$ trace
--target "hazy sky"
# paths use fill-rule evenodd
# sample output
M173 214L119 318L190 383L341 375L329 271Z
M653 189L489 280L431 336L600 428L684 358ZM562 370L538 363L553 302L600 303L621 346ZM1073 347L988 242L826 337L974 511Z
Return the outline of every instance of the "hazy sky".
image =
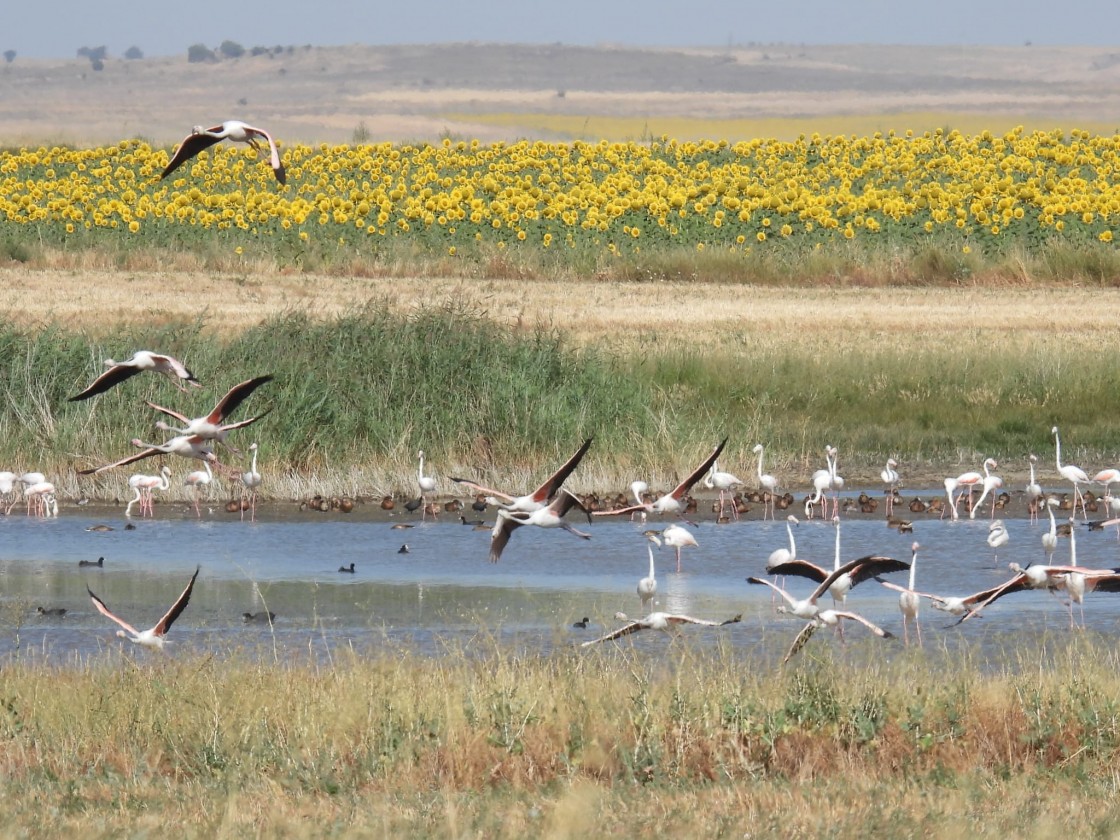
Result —
M58 0L4 2L0 50L14 49L24 57L73 57L78 48L104 46L116 57L135 44L148 56L184 54L190 44L201 43L213 48L226 38L245 46L375 44L474 41L538 43L712 46L751 42L1020 45L1027 41L1042 45L1120 45L1120 4L1112 0L1072 0L1062 3L1039 0L794 0L571 0L547 3L536 0L396 0L191 0L185 2Z

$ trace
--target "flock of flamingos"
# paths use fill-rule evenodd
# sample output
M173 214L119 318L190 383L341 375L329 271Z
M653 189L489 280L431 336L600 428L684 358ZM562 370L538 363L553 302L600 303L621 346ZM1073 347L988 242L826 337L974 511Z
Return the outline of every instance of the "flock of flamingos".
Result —
M787 516L788 546L772 551L765 569L775 580L752 576L749 583L770 588L781 602L775 610L806 621L784 659L792 658L820 627L833 627L842 636L842 622L856 622L883 639L893 634L844 606L850 589L870 579L898 592L905 644L912 622L920 645L919 606L922 599L965 622L1003 595L1028 590L1059 592L1067 596L1071 627L1075 626L1073 609L1091 591L1120 591L1120 569L1096 569L1076 565L1074 520L1079 506L1087 522L1087 506L1120 514L1120 497L1112 497L1109 485L1120 481L1120 470L1103 470L1092 477L1076 466L1062 463L1058 427L1052 428L1058 474L1073 487L1070 502L1044 493L1036 478L1033 454L1025 496L1032 520L1045 510L1052 526L1041 538L1048 557L1047 564L1008 564L1013 576L996 586L966 596L943 596L916 590L918 542L913 543L910 563L874 554L841 563L839 538L840 492L845 482L837 472L837 449L826 447L826 467L812 475L813 492L804 499L805 514L811 518L819 505L837 526L834 565L828 569L797 557L792 527L798 518ZM517 529L523 526L565 530L583 540L591 537L564 519L575 508L587 518L624 516L645 521L650 515L673 516L681 520L643 534L648 538L649 572L636 586L644 609L649 609L657 590L653 544L675 547L678 572L682 547L698 544L686 525L697 501L689 493L699 482L720 495L712 510L723 522L741 514L745 481L717 467L726 438L670 492L653 495L645 481L632 483L633 499L604 505L596 496L577 496L562 486L592 446L589 440L533 491L523 496L486 487L468 478L450 477L474 493L476 510L496 506L497 517L491 531L489 560L497 563ZM254 516L261 476L256 469L257 443L250 445L251 465L243 474L219 462L213 449L217 444L237 453L225 440L231 431L256 423L266 412L234 423L228 419L256 390L274 378L264 374L233 386L205 416L193 418L148 401L149 406L180 424L156 423L158 429L175 434L163 443L131 442L139 451L108 464L78 471L91 475L166 453L200 461L204 469L191 472L183 482L196 490L194 506L198 516L200 493L212 481L215 468L237 478L245 490L240 508ZM1009 539L1003 523L994 513L1010 499L1001 478L990 471L999 465L987 458L981 469L944 479L945 497L912 508L958 519L966 495L965 511L972 519L992 498L988 544L997 549ZM107 370L71 401L87 400L142 372L151 371L168 376L182 392L201 385L188 368L172 356L140 350L126 361L106 360ZM29 515L58 516L54 487L41 473L0 472L0 493L7 497L9 512L21 489ZM95 609L122 627L118 635L138 644L162 649L165 635L187 605L198 573L197 569L178 599L153 627L140 631L113 613L97 595L87 589ZM581 643L585 647L647 629L669 630L683 623L714 627L737 623L741 616L722 621L656 611L625 623L605 636ZM126 517L137 503L142 516L152 514L152 492L169 487L170 469L165 465L157 475L134 474L128 482L137 495L126 506ZM793 496L778 493L778 480L763 472L763 446L753 448L758 457L757 490L750 495L764 504L764 516L788 507ZM899 480L896 461L890 458L880 476L884 482L888 524L905 532L911 523L893 516ZM420 451L417 481L419 500L408 508L425 510L424 497L437 491L436 478L424 474L424 453ZM775 581L791 576L809 579L816 586L806 597L796 598ZM1060 531L1071 540L1071 564L1058 566L1052 562ZM1054 516L1056 506L1073 511L1069 524L1060 529ZM906 587L883 579L884 574L909 572ZM1099 499L1081 488L1094 482L1106 490ZM1120 523L1118 517L1091 524L1100 528ZM861 499L864 511L878 504ZM819 603L827 593L833 605Z

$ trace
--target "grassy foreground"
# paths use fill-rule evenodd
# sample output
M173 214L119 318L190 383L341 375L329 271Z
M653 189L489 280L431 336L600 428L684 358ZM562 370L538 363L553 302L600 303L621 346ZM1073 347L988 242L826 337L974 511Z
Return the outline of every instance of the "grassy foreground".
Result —
M702 653L679 639L657 655L628 645L542 656L509 653L486 643L434 659L392 650L373 660L336 661L327 671L307 664L270 665L267 658L126 657L112 654L59 668L10 664L0 671L0 768L4 777L0 824L9 836L147 836L173 828L187 836L309 836L570 837L589 833L733 837L1002 836L1112 836L1120 824L1115 767L1120 739L1120 686L1115 649L1062 635L997 674L931 653L888 660L860 646L777 672L729 646Z

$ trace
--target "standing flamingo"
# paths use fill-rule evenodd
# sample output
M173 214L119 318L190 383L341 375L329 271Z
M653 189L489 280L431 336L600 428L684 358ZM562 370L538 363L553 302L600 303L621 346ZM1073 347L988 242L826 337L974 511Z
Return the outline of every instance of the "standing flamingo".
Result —
M640 580L637 587L637 592L640 598L643 611L647 609L651 602L652 602L657 590L657 583L655 573L655 566L654 555L652 549L652 543L656 542L660 547L661 541L655 537L651 537L647 544L647 548L649 559L649 572L648 576Z
M158 475L134 474L128 480L129 486L135 490L136 496L126 505L126 517L130 517L133 504L140 503L141 518L154 516L154 493L156 489L166 491L169 487L170 468L164 464Z
M246 498L251 515L251 522L255 522L255 508L257 503L258 489L262 482L262 476L257 470L257 464L258 444L255 442L250 445L251 461L248 471L241 473L240 478L243 490L241 509L241 517L243 521Z
M1046 503L1046 509L1050 519L1050 528L1048 532L1042 535L1041 542L1047 557L1047 564L1052 564L1054 554L1056 550L1058 541L1056 521L1053 512L1053 508L1059 503L1053 499L1049 499Z
M975 519L976 509L981 508L986 497L994 490L1001 488L1003 485L1002 477L989 473L989 465L993 468L998 467L998 463L993 459L985 459L984 466L984 476L982 480L982 492L979 498L973 506L970 502L970 519ZM994 515L996 499L995 495L992 496L992 507L991 518L994 519Z
M1081 505L1084 519L1087 521L1084 498L1079 488L1079 484L1085 484L1089 483L1089 477L1080 467L1068 464L1064 466L1061 462L1061 447L1058 426L1054 425L1051 431L1055 441L1055 453L1057 470L1063 479L1072 482L1075 496L1073 511L1075 515L1079 500Z
M918 647L922 646L919 617L920 598L915 589L916 575L916 562L919 544L915 542L911 545L912 553L912 558L910 566L908 585L907 589L900 592L899 599L899 607L903 617L904 645L908 645L908 626L911 619L913 621L917 637Z
M418 453L418 485L420 489L420 497L423 498L425 493L431 493L436 491L437 487L437 483L434 477L424 475L424 453L421 449ZM424 517L424 511L422 511L422 520Z
M37 516L44 518L58 517L58 509L55 485L49 481L41 480L25 488L24 493L28 501L29 514L33 509Z
M676 555L676 569L679 574L681 570L681 549L686 546L699 547L692 533L674 522L662 530L661 537L664 544L675 549Z
M996 551L1009 542L1009 533L1002 518L992 521L989 527L989 532L987 538L988 545ZM998 564L998 557L994 552L993 557L993 561Z
M1031 523L1036 522L1038 517L1038 508L1043 495L1041 486L1036 479L1035 464L1037 461L1037 456L1032 453L1029 456L1029 461L1030 477L1025 489L1027 505Z
M727 472L719 471L717 462L713 461L711 468L704 480L704 485L709 489L719 489L719 515L722 517L726 502L727 493L742 484L742 480ZM735 504L732 499L731 507L734 517L738 518L739 514ZM638 503L644 503L639 496Z
M164 179L185 162L211 146L227 139L233 142L246 143L256 151L261 151L261 141L267 142L269 150L269 162L280 185L286 183L286 174L275 143L269 132L238 120L227 120L217 126L206 128L195 126L190 134L182 141L177 150L161 174L159 179Z
M759 486L764 495L764 520L767 506L770 512L770 518L774 520L775 497L777 493L778 485L777 479L772 475L763 473L764 446L760 443L754 447L753 452L758 455L757 474Z
M837 518L839 511L839 492L843 489L845 482L843 478L837 474L838 464L838 451L836 447L826 446L830 477L830 482L829 486L832 494L833 504L832 518Z
M196 387L202 386L191 372L178 360L168 355L142 350L134 353L131 359L119 362L109 358L103 363L110 368L80 393L68 401L80 401L101 393L121 382L144 371L150 370L168 376L180 390L187 391L176 379L184 381Z
M886 500L885 513L888 518L892 516L894 498L899 479L899 475L896 469L898 465L897 461L893 458L888 458L885 466L880 475L882 480L886 486Z
M201 496L205 489L212 483L213 475L209 462L203 461L204 470L198 470L190 472L184 480L184 486L193 487L194 505L197 517L201 518L200 507Z
M830 468L816 470L813 474L811 479L814 489L813 495L807 498L805 502L805 513L807 519L813 519L813 507L819 503L831 485L832 477ZM829 458L829 448L826 448L826 461L831 468L831 462ZM827 502L824 502L825 514L827 514Z

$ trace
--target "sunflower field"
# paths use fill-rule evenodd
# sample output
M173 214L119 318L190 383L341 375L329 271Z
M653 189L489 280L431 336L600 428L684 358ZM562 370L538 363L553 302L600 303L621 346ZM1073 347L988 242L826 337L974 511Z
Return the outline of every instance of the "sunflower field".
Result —
M278 185L265 159L247 147L222 144L196 157L165 180L158 178L171 152L133 139L103 148L24 148L0 152L0 213L8 236L66 249L93 247L109 241L180 250L215 246L265 255L292 254L315 244L374 254L389 243L403 243L427 255L467 256L479 248L522 249L601 256L683 249L749 255L790 247L802 252L852 240L918 248L925 241L967 252L1004 253L1011 248L1039 249L1051 242L1109 244L1116 235L1120 210L1120 134L1101 136L1078 130L1027 133L1019 128L1001 136L941 131L863 136L802 136L790 143L773 140L678 142L665 137L651 142L494 143L446 140L440 144L300 145L282 148L288 185Z

